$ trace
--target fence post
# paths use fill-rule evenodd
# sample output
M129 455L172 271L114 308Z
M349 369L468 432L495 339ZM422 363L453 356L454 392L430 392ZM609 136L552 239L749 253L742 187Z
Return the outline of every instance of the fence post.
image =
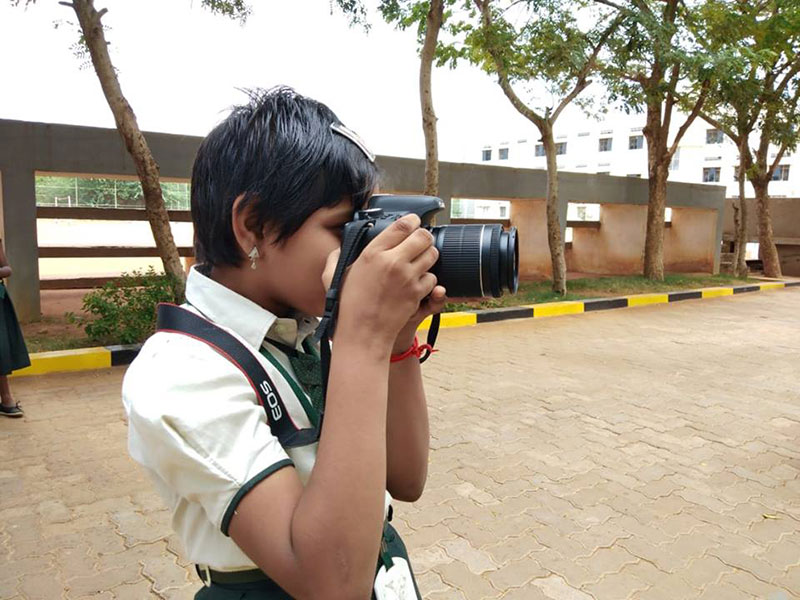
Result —
M35 177L33 170L9 169L0 174L0 222L2 226L0 230L8 260L13 269L13 276L7 280L9 292L14 302L19 319L24 322L39 320L41 316L41 307L39 289L38 251L36 213Z

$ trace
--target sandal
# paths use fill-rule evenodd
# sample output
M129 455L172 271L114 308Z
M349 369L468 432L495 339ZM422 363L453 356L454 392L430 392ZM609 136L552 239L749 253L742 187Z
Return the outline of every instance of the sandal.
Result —
M24 413L18 403L13 406L7 406L0 404L0 416L4 416L12 418L20 418L24 416Z

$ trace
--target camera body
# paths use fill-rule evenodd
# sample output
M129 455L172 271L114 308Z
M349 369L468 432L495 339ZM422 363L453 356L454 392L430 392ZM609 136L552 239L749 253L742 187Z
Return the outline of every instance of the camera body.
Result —
M345 233L350 229L367 229L356 255L360 253L366 245L396 220L408 214L417 214L421 220L421 226L429 230L434 237L434 244L439 252L439 260L429 271L437 276L438 282L446 288L449 297L500 297L505 289L514 294L518 286L518 264L519 260L516 227L506 232L498 224L481 224L432 226L434 215L444 209L445 205L441 199L433 196L399 195L373 195L366 208L356 212L354 219L345 225Z

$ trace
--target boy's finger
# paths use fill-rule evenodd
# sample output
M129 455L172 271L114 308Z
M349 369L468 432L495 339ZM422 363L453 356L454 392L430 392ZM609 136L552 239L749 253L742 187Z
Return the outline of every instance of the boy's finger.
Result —
M433 245L434 239L431 233L427 230L423 228L419 228L410 235L393 249L400 259L409 261L415 264L418 259L422 259Z
M436 276L430 273L425 273L420 279L420 283L424 292L423 298L426 296L430 295L435 288L437 284L437 280Z
M420 272L428 271L435 265L439 257L439 251L432 245L426 248L412 261L412 265ZM411 241L410 239L403 243L407 245Z
M419 217L415 214L409 214L395 221L377 236L367 247L377 251L385 251L396 247L412 234L419 228L421 221Z

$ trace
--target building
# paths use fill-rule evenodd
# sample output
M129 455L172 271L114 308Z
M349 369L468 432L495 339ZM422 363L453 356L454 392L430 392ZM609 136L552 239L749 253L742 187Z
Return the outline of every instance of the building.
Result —
M644 115L611 114L602 122L565 113L556 125L557 163L560 171L607 174L616 176L647 177L647 154L646 141L643 135ZM738 151L734 143L720 131L698 118L683 137L670 167L670 181L694 183L709 183L726 186L728 197L738 196L737 170ZM505 166L546 169L546 160L537 129L533 125L522 135L509 136L476 149L466 160ZM800 197L800 153L794 152L784 156L775 172L770 188L771 197ZM683 118L676 114L674 132L683 122ZM752 187L748 184L746 189L748 197L754 195ZM774 159L777 151L771 147L770 160ZM757 141L754 137L751 141L751 148Z

